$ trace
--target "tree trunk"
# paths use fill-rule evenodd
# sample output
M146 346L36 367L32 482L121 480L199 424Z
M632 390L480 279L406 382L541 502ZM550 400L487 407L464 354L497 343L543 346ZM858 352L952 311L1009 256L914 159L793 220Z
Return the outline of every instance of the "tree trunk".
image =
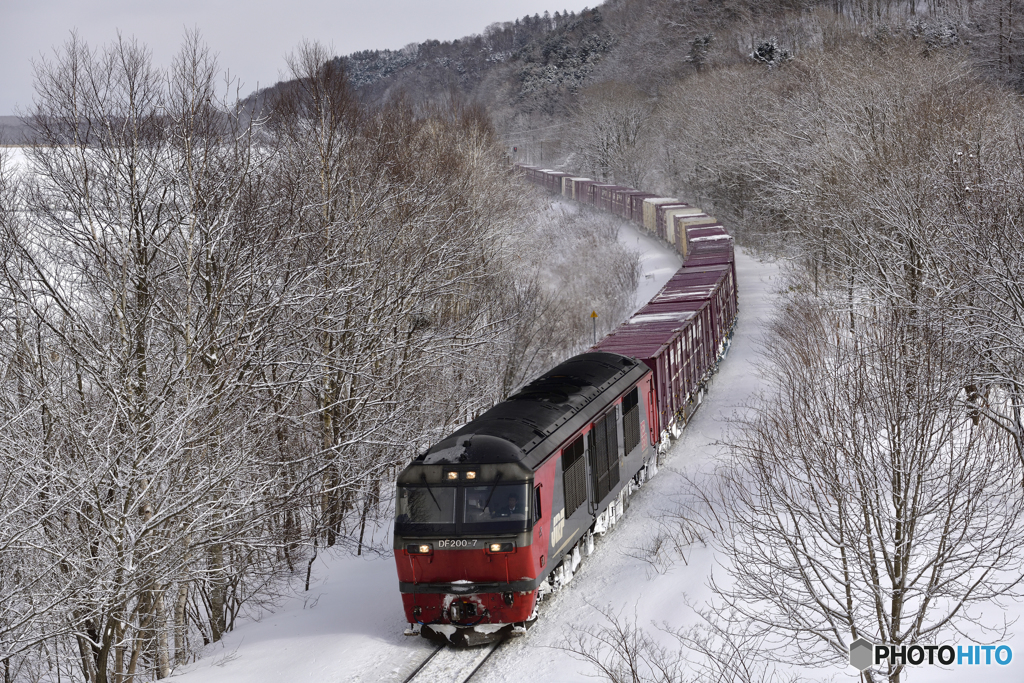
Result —
M154 622L156 654L156 675L158 679L169 678L171 670L169 658L169 644L167 630L167 618L163 587L158 587L154 592L153 601L155 624Z
M188 592L188 585L183 581L179 586L174 610L175 664L179 666L186 663L186 636L187 632L186 611Z
M211 642L218 642L222 637L225 630L226 579L225 581L224 549L221 543L212 544L208 552L210 569L210 610L209 621L211 629Z

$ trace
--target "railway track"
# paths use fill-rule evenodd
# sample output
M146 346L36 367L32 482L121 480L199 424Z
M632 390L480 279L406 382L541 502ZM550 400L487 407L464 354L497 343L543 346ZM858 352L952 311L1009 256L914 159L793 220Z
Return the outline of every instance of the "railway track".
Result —
M438 646L402 683L428 683L439 682L466 683L472 678L492 654L500 647L504 640L500 640L486 645L472 648L455 648L444 645Z

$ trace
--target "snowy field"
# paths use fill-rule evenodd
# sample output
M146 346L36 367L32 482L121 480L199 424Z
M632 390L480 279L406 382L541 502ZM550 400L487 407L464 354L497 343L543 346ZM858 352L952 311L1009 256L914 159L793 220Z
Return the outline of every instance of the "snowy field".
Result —
M523 638L511 641L497 651L472 680L484 683L559 683L594 680L595 670L558 647L574 628L602 621L598 609L611 608L637 620L638 624L657 635L656 625L686 626L695 622L691 604L701 604L710 597L705 582L716 565L710 550L695 546L686 561L655 567L638 558L635 549L657 535L657 521L683 487L682 475L716 458L728 420L759 387L755 366L758 339L775 302L779 271L741 251L736 255L741 311L732 347L702 407L670 453L662 472L635 496L626 517L601 540L593 557L583 564L569 588L543 603L539 621ZM204 659L174 672L181 683L277 683L282 680L347 682L402 681L434 648L422 638L406 638L393 558L323 557L314 564L316 582L309 591L286 600L275 613L241 625L204 653ZM647 301L678 267L679 259L656 241L626 229L619 239L642 252L643 273L637 301ZM1010 666L974 668L970 673L984 674L986 683L1024 681L1024 639L1010 641L1018 655ZM965 681L964 670L928 668L912 670L909 681ZM810 680L856 680L856 670L833 668L799 672ZM1021 610L1015 605L1005 613L1012 619Z
M12 168L19 169L23 167L26 162L24 149L20 147L4 147L0 149L0 158L6 159L7 162L11 164Z

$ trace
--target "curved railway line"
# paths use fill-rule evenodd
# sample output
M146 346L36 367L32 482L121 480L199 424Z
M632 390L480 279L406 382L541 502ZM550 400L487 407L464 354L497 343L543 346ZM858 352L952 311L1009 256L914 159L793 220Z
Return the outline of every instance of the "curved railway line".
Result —
M700 209L675 199L545 169L519 167L526 179L550 191L630 220L683 255L683 265L645 306L587 351L563 361L416 457L398 476L393 546L403 604L410 630L431 638L444 638L457 647L480 645L523 630L537 617L537 603L570 582L581 561L592 553L594 537L603 535L623 515L630 496L657 472L660 457L700 406L708 386L729 347L738 312L734 244L724 225ZM416 676L421 676L442 656L438 651Z

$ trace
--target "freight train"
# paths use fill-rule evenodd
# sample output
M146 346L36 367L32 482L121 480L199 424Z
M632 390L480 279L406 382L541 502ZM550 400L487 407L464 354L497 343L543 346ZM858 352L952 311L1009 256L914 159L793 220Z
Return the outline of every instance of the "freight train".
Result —
M536 619L539 601L570 582L581 561L593 551L595 538L611 528L624 512L631 494L656 472L659 456L701 403L708 382L728 349L738 309L733 241L722 225L704 212L677 200L551 170L520 166L526 179L551 191L633 221L671 245L684 257L683 266L644 307L587 352L561 363L417 457L398 477L393 546L409 635L418 634L468 647L521 633Z

